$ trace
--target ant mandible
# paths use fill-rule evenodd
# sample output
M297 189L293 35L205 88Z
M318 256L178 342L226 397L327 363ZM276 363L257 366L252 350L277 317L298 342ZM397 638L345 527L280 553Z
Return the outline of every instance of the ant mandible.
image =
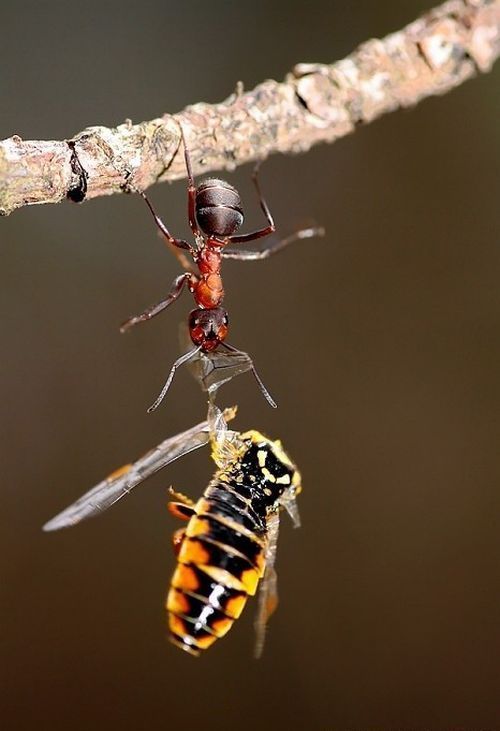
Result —
M258 174L261 161L257 162L252 175L261 208L268 222L264 228L245 234L234 234L244 221L240 196L237 190L226 181L215 178L207 179L195 186L190 156L186 142L183 127L179 124L184 153L188 182L188 219L195 241L195 245L171 235L144 192L138 191L146 203L161 233L187 271L176 278L168 295L165 299L124 322L119 330L123 333L136 324L150 320L164 310L178 298L187 284L197 306L190 314L188 323L190 336L195 347L178 358L173 365L161 393L147 412L155 410L166 395L178 367L194 358L200 351L209 353L221 346L234 353L242 352L225 342L228 331L228 314L222 306L224 291L221 275L222 259L253 261L265 259L283 249L294 241L324 235L324 228L314 227L302 229L283 239L274 242L259 251L225 249L228 244L241 244L265 237L275 232L275 223L260 188ZM250 358L250 368L264 396L271 406L276 408L276 404L265 387ZM188 252L197 268L193 268L180 249Z

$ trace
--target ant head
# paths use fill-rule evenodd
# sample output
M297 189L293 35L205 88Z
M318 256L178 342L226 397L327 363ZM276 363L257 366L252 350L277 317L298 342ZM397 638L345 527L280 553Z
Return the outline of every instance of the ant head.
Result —
M212 309L196 309L191 312L189 318L189 330L191 338L194 344L201 347L204 352L210 352L216 349L219 344L224 341L227 335L229 322L227 313L222 307L217 307Z
M244 218L239 193L235 188L225 181L217 179L208 179L201 182L196 191L196 217L200 227L206 235L220 237L230 236L241 226Z

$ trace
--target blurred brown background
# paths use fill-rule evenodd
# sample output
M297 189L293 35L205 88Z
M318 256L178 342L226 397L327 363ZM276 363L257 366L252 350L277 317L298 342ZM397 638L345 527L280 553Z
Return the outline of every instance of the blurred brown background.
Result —
M116 329L124 318L163 296L179 268L165 251L140 199L117 196L84 204L28 208L0 221L1 583L1 726L6 729L160 729L179 726L208 729L500 729L499 634L500 401L499 66L492 73L410 111L392 114L332 146L321 146L300 157L273 157L262 169L262 182L282 233L314 219L327 227L327 240L304 243L266 263L227 263L225 277L233 343L250 352L281 408L274 413L259 395L250 376L242 376L223 391L224 403L240 403L239 428L258 428L283 440L303 471L302 530L293 532L285 518L278 555L281 605L272 622L262 662L251 659L253 605L229 635L198 662L166 644L162 602L174 566L169 536L176 526L164 509L168 484L197 497L214 469L205 451L165 470L102 518L61 534L43 535L40 526L114 468L203 417L204 399L186 371L179 373L162 410L146 415L177 352L177 327L192 305L186 296L158 320L124 337ZM281 79L296 61L335 61L366 39L398 29L429 7L429 1L223 3L153 1L79 4L30 0L2 8L0 59L0 137L67 138L87 125L146 119L199 100L225 99L240 78L248 88L268 77ZM151 194L172 231L186 236L185 184L158 186ZM248 229L262 220L249 179L249 167L229 176L245 197Z

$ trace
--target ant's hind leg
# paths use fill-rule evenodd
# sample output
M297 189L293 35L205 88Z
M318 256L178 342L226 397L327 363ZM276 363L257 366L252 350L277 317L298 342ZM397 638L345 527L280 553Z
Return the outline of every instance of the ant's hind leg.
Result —
M184 273L175 279L171 290L167 298L156 304L150 307L140 314L130 318L121 325L120 330L121 334L125 332L131 327L136 324L150 320L165 309L177 299L181 293L184 286L190 280L192 276L190 273Z
M196 219L196 188L194 178L189 150L186 141L183 126L179 123L181 134L182 143L184 148L184 153L188 182L188 214L189 224L196 241L203 237Z
M243 243L262 238L274 233L276 229L273 217L266 201L263 195L258 178L258 174L261 164L260 160L255 166L252 175L252 179L258 196L261 209L267 221L268 225L265 227L247 234L234 235L229 237L229 241L233 243Z
M183 251L188 251L190 255L194 258L196 257L196 250L189 243L182 239L178 239L172 236L160 217L156 212L151 202L147 196L143 191L138 191L148 207L161 234L164 238L167 246L177 259L183 268L188 271L192 271L192 267L191 263Z
M299 240L317 237L321 237L325 235L325 229L322 227L311 227L297 231L290 235L282 239L270 243L258 251L233 250L229 249L222 252L222 257L226 259L230 259L242 261L256 261L265 259L282 250L291 244Z
M151 202L147 196L143 191L138 191L146 203L153 217L158 228L162 234L172 246L192 252L194 251L192 246L184 240L175 238L169 231L158 214L156 212Z

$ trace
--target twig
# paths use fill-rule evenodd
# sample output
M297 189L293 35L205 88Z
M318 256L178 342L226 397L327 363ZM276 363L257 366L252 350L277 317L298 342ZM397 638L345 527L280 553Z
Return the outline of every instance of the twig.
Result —
M76 202L133 188L143 190L157 182L185 177L183 157L178 152L180 140L178 122L184 126L196 173L229 169L276 152L287 153L305 151L318 142L331 142L353 131L358 124L370 122L384 113L415 104L425 97L444 93L480 72L488 71L500 53L500 0L449 0L401 30L381 40L369 40L348 57L332 65L300 64L280 83L270 80L243 94L241 84L229 99L219 104L197 103L174 115L165 114L160 118L134 125L129 120L115 128L92 126L67 141L23 141L17 134L0 143L0 214L6 215L22 205L59 202L67 197Z

